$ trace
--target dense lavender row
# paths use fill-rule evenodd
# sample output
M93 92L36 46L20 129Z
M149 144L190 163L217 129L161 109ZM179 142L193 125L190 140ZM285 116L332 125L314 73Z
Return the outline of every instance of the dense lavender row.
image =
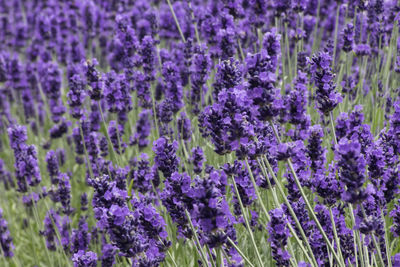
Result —
M400 88L400 2L396 0L225 0L221 1L181 0L122 0L65 0L27 1L12 0L0 2L0 266L213 266L341 266L400 266L400 100L398 96Z

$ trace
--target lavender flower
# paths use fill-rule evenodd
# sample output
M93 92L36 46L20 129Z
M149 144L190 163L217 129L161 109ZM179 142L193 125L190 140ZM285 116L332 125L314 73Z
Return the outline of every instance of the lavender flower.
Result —
M194 147L191 152L192 152L192 156L191 156L190 160L193 165L193 170L196 174L200 174L202 172L203 168L204 155L203 150L201 147Z
M178 171L178 165L180 161L176 154L178 147L178 143L175 141L169 143L167 137L161 137L157 140L153 142L153 150L155 153L155 163L157 167L163 174L165 178L170 177L173 172Z
M10 234L7 221L4 219L3 215L3 211L0 207L0 244L1 248L0 252L4 257L9 258L13 257L14 253L13 252L14 249L13 240Z
M86 251L88 248L90 243L91 237L91 235L88 230L89 230L85 217L80 217L78 224L78 228L72 230L71 241L71 252L72 254L77 253L80 251Z
M327 115L331 111L342 101L341 95L335 91L335 86L333 81L334 75L332 74L330 66L332 58L327 52L320 52L312 57L310 61L310 71L312 75L313 81L316 87L316 94L317 108L323 115Z
M182 87L181 82L176 64L170 61L168 61L163 63L163 67L162 72L164 78L164 82L166 98L170 99L172 103L172 111L175 113L181 109L183 105L182 99L183 97Z
M68 103L71 109L70 111L73 118L79 119L83 116L83 112L82 108L81 108L85 98L85 84L80 75L74 74L69 80L69 86L70 90L67 94L68 99Z
M190 202L188 195L190 188L191 179L186 173L182 174L175 172L164 180L165 187L160 196L163 204L166 208L171 217L172 221L177 224L179 236L184 236L189 238L193 235L188 225L187 216L186 218L185 210Z
M139 114L139 118L136 124L136 131L133 137L130 141L130 145L138 145L140 149L144 148L149 144L149 140L147 139L150 134L151 130L151 111L149 110L144 110Z
M342 193L343 200L352 203L360 202L366 198L368 194L368 191L362 187L364 183L365 179L364 173L365 173L366 162L361 152L361 147L360 143L356 140L349 140L343 137L340 141L336 148L336 152L335 157L338 163L339 171L339 178L342 183L347 187L346 191Z
M217 67L217 71L215 79L215 83L213 85L213 89L214 87L213 93L214 99L217 99L220 92L224 89L230 89L235 87L241 83L242 79L242 67L239 63L239 61L235 61L234 58L230 58L221 62Z
M52 184L56 184L58 183L59 167L59 163L58 158L56 154L57 153L52 150L51 150L46 154L46 158L47 168Z
M278 208L270 211L271 220L268 225L268 231L270 235L269 240L271 244L272 256L278 266L290 266L289 260L291 256L286 250L285 246L287 245L287 241L290 235L287 225L287 220L284 215L284 211L280 208Z
M47 213L45 218L44 221L44 230L39 233L44 236L46 240L46 248L52 251L55 251L58 243L56 232L60 227L59 226L60 217L54 210L50 209Z
M179 138L184 140L185 141L190 141L192 133L191 127L191 123L189 118L187 117L185 112L181 112L179 117L177 121L177 125L178 133Z
M82 250L81 250L76 253L73 256L72 260L74 264L74 267L96 267L97 265L97 255L96 253L91 251L85 252Z
M343 51L348 52L352 51L353 47L354 37L354 28L353 24L349 23L348 23L344 29L342 35L343 44L342 47Z
M28 186L34 186L38 185L41 181L40 171L38 166L37 153L35 147L32 145L26 145L27 136L25 127L17 125L12 126L14 127L8 129L9 138L11 147L14 151L15 160L16 178L17 178L18 190L22 192L28 192Z
M111 267L114 265L115 261L116 248L113 245L109 244L104 244L102 248L102 255L100 259L101 259L101 266L104 267Z
M127 147L126 143L124 143L122 139L123 131L123 127L115 121L111 121L109 124L108 131L109 137L110 135L111 142L115 152L119 154L123 154L125 152L125 148Z
M215 103L211 106L206 107L199 118L199 126L203 137L209 137L214 145L216 153L223 155L233 151L237 151L240 147L248 144L254 136L257 125L257 118L256 120L257 111L256 107L251 104L251 99L248 98L246 92L236 87L234 90L221 92L218 97L218 103Z

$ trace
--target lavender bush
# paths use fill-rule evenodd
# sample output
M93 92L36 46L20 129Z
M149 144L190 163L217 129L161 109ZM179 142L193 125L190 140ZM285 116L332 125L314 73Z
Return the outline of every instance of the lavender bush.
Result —
M203 0L130 0L118 1L102 0L26 1L0 0L0 266L173 266L250 267L275 266L391 266L400 266L400 3L396 0Z

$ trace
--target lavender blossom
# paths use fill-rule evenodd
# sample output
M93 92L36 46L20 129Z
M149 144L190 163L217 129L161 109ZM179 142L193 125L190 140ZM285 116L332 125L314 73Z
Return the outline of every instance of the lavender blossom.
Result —
M4 219L3 215L3 211L0 207L0 244L1 248L0 252L4 257L9 258L13 257L14 255L14 250L13 239L10 234L7 221Z
M310 61L310 71L312 75L313 81L316 87L316 95L317 107L320 112L324 115L329 114L342 100L340 93L336 92L334 82L333 83L334 76L331 71L330 65L332 60L331 56L325 52L320 52L312 57Z
M72 260L74 264L74 267L96 267L97 265L97 255L96 253L91 251L85 252L82 250L81 250L76 253L73 256Z
M155 153L155 163L157 167L163 174L165 178L170 177L173 172L178 171L178 165L180 161L176 154L178 147L178 143L175 141L169 144L169 140L165 137L161 137L157 140L153 142L153 150Z

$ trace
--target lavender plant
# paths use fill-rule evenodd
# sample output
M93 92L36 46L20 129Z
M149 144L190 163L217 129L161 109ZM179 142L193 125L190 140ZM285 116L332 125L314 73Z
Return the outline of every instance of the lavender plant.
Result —
M61 1L8 0L0 4L0 266L230 266L234 267L249 266L400 266L400 100L398 96L400 88L400 2L396 0L349 1L307 0L279 1L211 0Z

